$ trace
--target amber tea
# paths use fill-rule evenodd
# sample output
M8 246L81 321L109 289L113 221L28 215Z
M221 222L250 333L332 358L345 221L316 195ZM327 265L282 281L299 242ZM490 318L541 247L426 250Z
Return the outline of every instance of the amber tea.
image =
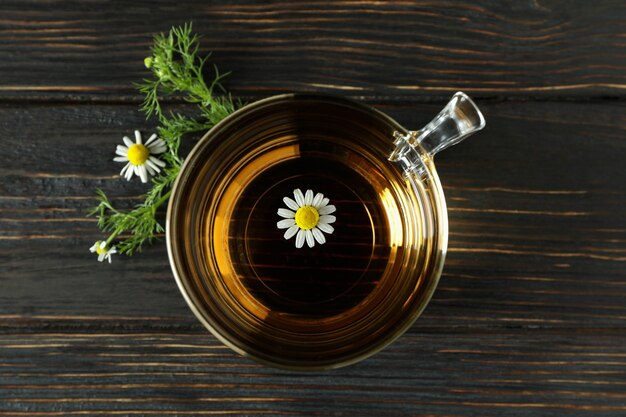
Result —
M235 350L273 366L308 370L342 366L369 356L403 333L421 312L435 288L442 267L447 241L447 221L445 203L430 155L414 144L416 132L408 132L387 116L369 107L338 98L285 95L256 102L226 119L205 136L190 155L174 189L168 215L168 246L172 264L180 289L197 317L221 340Z
M400 218L397 208L383 206L381 199L387 189L380 170L352 151L343 150L343 155L352 154L351 158L331 158L323 156L329 146L338 147L331 138L285 137L285 152L280 152L280 147L273 151L277 159L269 168L262 167L257 175L244 183L237 182L237 187L243 186L241 194L232 196L236 201L224 203L233 208L227 228L229 260L222 267L235 270L230 276L239 281L249 295L272 312L317 318L333 316L356 306L368 296L382 279L392 250L404 250L390 244L391 235L389 217ZM310 190L323 193L336 208L332 233L325 236L323 245L316 242L310 248L306 243L298 249L293 239L284 239L285 230L277 229L277 221L283 220L277 215L277 209L284 206L283 197L293 198L295 189ZM291 153L295 145L300 153L294 157ZM250 164L267 164L253 159Z

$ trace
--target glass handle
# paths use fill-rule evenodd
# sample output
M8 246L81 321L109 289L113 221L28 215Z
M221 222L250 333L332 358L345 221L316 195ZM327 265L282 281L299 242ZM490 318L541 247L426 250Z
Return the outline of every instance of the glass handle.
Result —
M475 132L485 128L485 120L482 114L472 99L462 92L457 92L439 114L420 131L409 131L405 134L398 132L394 133L396 149L390 157L391 161L399 158L407 149L407 144L414 148L419 144L426 153L431 157L442 150L460 142Z

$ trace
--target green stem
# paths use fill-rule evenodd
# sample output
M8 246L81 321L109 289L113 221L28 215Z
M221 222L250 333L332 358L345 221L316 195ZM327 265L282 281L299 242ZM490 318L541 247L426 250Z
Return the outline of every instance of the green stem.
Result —
M226 74L220 74L215 66L214 80L208 85L201 72L208 56L204 59L197 56L198 46L198 38L192 32L190 23L178 28L172 28L168 35L155 35L151 56L145 60L145 66L151 69L153 78L137 86L145 97L141 107L147 117L155 115L159 125L159 134L166 142L169 152L164 162L171 166L154 181L152 188L145 197L144 203L127 212L115 210L103 192L99 192L101 203L94 211L94 215L99 215L99 228L110 233L104 244L110 248L115 239L130 233L118 243L120 252L130 255L146 241L150 242L156 232L164 230L156 218L156 210L171 197L171 186L179 172L182 163L178 153L181 136L209 128L234 110L235 105L229 95L222 99L213 96L214 87L221 88L220 81ZM187 117L170 112L168 118L161 107L161 98L177 92L183 93L188 102L197 104L199 113L196 117Z
M118 236L119 232L119 231L116 230L109 236L105 243L105 247L108 248L110 247L110 244L112 240Z
M170 197L171 193L171 189L164 194L154 203L153 208L156 211L157 208Z

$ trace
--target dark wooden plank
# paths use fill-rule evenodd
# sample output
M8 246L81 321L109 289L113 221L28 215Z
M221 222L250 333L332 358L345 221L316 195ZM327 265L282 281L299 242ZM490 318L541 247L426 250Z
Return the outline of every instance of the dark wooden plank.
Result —
M623 96L626 88L626 56L624 52L624 21L626 17L626 4L621 0L564 2L556 1L459 1L433 2L411 1L395 2L361 1L318 2L256 1L207 2L202 0L160 1L77 1L5 0L0 5L0 97L7 99L19 98L139 99L131 85L146 75L143 65L153 34L192 19L198 32L204 36L202 47L215 52L215 60L223 70L232 70L234 75L229 86L236 95L256 97L279 91L323 91L370 98L411 100L446 96L460 88L476 96Z
M410 416L591 416L614 417L626 413L626 337L622 331L531 330L519 329L490 331L432 332L410 334L376 356L354 366L338 370L306 374L273 370L239 357L197 327L184 331L147 326L140 330L126 329L109 324L106 328L81 327L62 331L0 331L0 416L109 415L219 415Z
M3 0L0 4L0 243L0 416L113 415L330 415L463 417L468 416L626 416L626 187L622 166L626 159L625 108L624 2L613 0L595 2L517 1L378 2L146 1ZM309 374L283 372L263 367L231 352L203 329L187 308L173 281L163 242L130 259L116 256L112 265L97 263L87 249L100 235L93 220L84 217L96 186L111 192L118 204L129 208L146 187L118 179L112 151L124 133L152 128L135 109L140 97L130 85L147 74L142 63L154 34L191 19L221 69L234 71L227 85L235 95L249 100L284 91L331 92L367 100L411 128L419 128L440 109L438 103L460 88L478 97L489 124L483 133L436 157L448 201L450 221L449 255L439 288L421 319L400 340L371 359L345 369Z
M626 185L621 166L625 157L624 106L595 104L587 106L566 103L540 104L483 106L488 123L486 129L462 144L437 156L437 165L448 200L450 221L450 252L434 305L447 313L431 312L438 323L446 323L450 316L448 312L461 309L453 315L455 320L512 325L583 326L624 325L624 298L614 296L624 290L626 251L626 218L623 207L626 202ZM410 124L412 111L405 107L396 117ZM486 318L485 311L496 313Z
M429 308L412 331L428 328L455 327L494 327L623 328L626 323L626 276L623 269L626 263L626 186L623 180L623 162L626 158L623 103L486 103L482 103L489 127L471 139L437 156L437 164L448 199L450 223L449 255L442 280ZM0 139L0 309L2 315L32 315L153 318L168 317L194 323L173 281L163 242L132 258L115 257L112 265L97 263L87 248L101 236L93 220L83 217L88 206L93 205L93 188L101 187L119 196L118 203L128 206L145 188L138 182L127 183L116 176L120 166L112 161L114 146L134 127L149 128L134 106L84 105L0 105L0 125L5 133ZM414 129L426 123L439 109L435 104L379 107Z

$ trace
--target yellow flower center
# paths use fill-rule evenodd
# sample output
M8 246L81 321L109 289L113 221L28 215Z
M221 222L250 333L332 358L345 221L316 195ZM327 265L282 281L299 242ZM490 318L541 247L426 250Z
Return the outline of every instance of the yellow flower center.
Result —
M142 144L133 144L128 150L128 158L130 162L134 165L140 165L144 163L149 157L150 153L147 147Z
M298 209L295 215L295 221L298 227L305 230L309 230L313 228L318 224L319 220L319 213L314 207L310 206L303 206Z
M99 244L96 249L96 253L99 255L101 254L105 254L107 250L106 247L107 246L103 247L102 248Z

